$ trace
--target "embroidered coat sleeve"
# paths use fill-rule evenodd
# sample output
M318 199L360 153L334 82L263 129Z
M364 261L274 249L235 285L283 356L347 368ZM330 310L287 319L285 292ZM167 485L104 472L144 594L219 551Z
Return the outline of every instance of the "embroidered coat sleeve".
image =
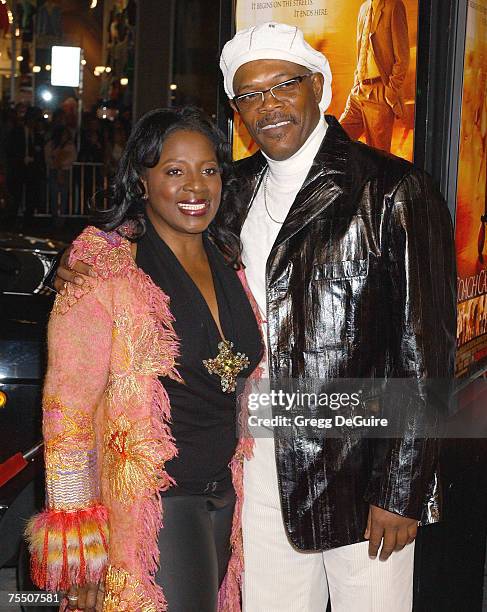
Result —
M31 519L26 530L32 558L32 578L39 588L50 590L65 590L72 584L82 584L89 581L98 582L103 576L107 562L108 540L107 509L100 504L97 456L97 435L94 425L94 418L107 384L112 340L112 317L105 304L106 283L101 282L91 292L81 296L68 295L64 297L58 296L50 319L48 331L48 366L43 395L43 431L45 446L46 492L46 509Z

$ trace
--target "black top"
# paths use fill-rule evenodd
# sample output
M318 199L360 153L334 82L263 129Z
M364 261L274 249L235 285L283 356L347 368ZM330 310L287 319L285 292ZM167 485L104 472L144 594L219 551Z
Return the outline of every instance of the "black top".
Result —
M202 361L216 356L221 338L216 324L205 300L197 287L166 243L161 239L147 218L147 231L138 244L136 262L170 298L170 310L175 318L174 327L180 341L180 355L177 362L177 368L185 384L179 383L167 377L160 379L170 397L172 420L171 428L178 450L178 456L166 464L167 473L175 479L177 486L169 489L164 495L193 494L222 490L231 486L231 476L228 465L234 453L237 441L236 420L236 393L223 393L219 376L208 373ZM205 235L204 245L212 272L219 312L220 322L225 338L233 342L233 351L246 354L251 364L238 377L247 377L259 363L262 353L260 333L252 310L236 272L226 264L222 255Z

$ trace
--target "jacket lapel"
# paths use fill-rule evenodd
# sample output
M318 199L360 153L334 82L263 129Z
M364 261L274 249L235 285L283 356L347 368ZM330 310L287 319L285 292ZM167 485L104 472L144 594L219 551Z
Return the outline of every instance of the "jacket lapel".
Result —
M379 21L381 17L384 6L384 0L380 0L377 4L377 5L374 11L371 27L371 35L374 34L377 28Z
M272 251L288 240L321 213L332 205L342 207L348 204L346 180L346 171L348 159L348 152L350 140L335 118L331 116L326 116L328 127L325 137L306 178L294 201L274 244ZM345 211L339 213L345 215Z

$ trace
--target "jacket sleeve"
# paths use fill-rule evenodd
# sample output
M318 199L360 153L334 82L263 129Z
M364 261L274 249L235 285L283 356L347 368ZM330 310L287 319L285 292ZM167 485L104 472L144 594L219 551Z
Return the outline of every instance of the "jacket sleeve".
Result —
M45 447L46 509L31 519L26 530L31 556L32 579L39 588L50 590L65 590L72 584L80 585L90 581L97 582L102 578L107 562L108 538L107 509L100 503L97 458L97 434L94 422L97 408L107 384L112 337L112 318L104 304L108 301L101 295L107 291L106 283L99 281L99 286L83 296L76 294L77 288L63 297L58 294L51 316L48 329L48 366L43 395L43 431Z
M385 410L402 435L392 439L374 440L373 469L366 498L370 503L403 516L420 519L437 464L439 453L439 429L448 409L449 388L454 372L456 336L456 281L454 243L450 215L445 203L426 174L414 169L401 183L394 195L385 198L388 212L384 235L387 294L391 299L392 331L388 348L391 371L387 387L391 390L383 400Z
M394 58L394 62L389 80L388 86L396 92L400 90L406 77L410 59L410 52L408 26L405 6L401 0L398 0L395 4L392 10L391 19L391 27Z

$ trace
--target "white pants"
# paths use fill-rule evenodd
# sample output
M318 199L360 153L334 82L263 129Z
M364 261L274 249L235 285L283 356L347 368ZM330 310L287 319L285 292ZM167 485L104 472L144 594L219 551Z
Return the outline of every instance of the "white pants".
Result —
M333 612L412 612L414 543L407 546L400 552L393 552L387 561L371 560L368 555L368 541L350 545L323 552L299 552L288 542L281 515L274 455L274 441L270 438L256 438L253 458L244 465L243 537L245 570L243 589L244 612L325 612L329 595L332 603Z

